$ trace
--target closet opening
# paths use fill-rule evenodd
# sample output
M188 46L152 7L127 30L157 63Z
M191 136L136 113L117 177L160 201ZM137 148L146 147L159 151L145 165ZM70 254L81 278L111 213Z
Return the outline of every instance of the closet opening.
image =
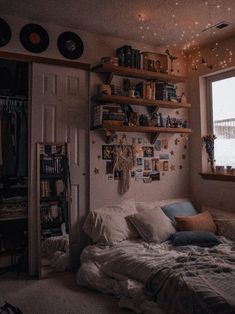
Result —
M28 117L29 109L28 105L29 85L29 63L0 59L0 269L15 269L20 272L28 272L28 137L29 121Z

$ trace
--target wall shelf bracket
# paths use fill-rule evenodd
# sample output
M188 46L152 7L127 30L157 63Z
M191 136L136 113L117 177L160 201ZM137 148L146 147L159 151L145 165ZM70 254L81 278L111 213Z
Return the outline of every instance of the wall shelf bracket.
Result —
M160 132L155 132L157 133L151 133L150 138L150 143L153 144L154 144L160 134Z

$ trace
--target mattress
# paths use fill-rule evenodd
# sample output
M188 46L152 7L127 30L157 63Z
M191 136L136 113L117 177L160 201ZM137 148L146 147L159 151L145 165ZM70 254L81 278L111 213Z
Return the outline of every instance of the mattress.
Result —
M161 244L147 243L140 240L124 241L112 246L103 246L91 245L85 248L81 256L81 266L77 274L77 284L83 286L114 295L120 299L119 305L132 310L137 313L146 313L189 314L224 313L229 314L235 313L235 243L220 236L221 244L211 248L192 246L173 247L168 241Z

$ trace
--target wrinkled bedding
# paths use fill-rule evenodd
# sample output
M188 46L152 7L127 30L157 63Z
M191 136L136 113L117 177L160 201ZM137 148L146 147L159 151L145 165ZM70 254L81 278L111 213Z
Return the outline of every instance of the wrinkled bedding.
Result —
M120 299L119 306L131 309L137 313L197 314L222 313L230 314L235 313L235 243L220 236L221 244L211 248L205 248L194 246L173 247L168 241L161 244L147 243L140 240L124 241L113 246L107 246L101 247L94 245L86 247L81 256L81 266L77 275L77 281L78 285L92 288L104 293L113 294Z

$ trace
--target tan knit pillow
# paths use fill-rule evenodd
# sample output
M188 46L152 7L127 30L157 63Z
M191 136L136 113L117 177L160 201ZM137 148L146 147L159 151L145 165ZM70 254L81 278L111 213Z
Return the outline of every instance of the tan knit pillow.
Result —
M210 232L215 233L217 228L210 213L206 211L206 212L201 213L193 216L176 216L175 219L177 223L177 229L181 231L206 231Z

